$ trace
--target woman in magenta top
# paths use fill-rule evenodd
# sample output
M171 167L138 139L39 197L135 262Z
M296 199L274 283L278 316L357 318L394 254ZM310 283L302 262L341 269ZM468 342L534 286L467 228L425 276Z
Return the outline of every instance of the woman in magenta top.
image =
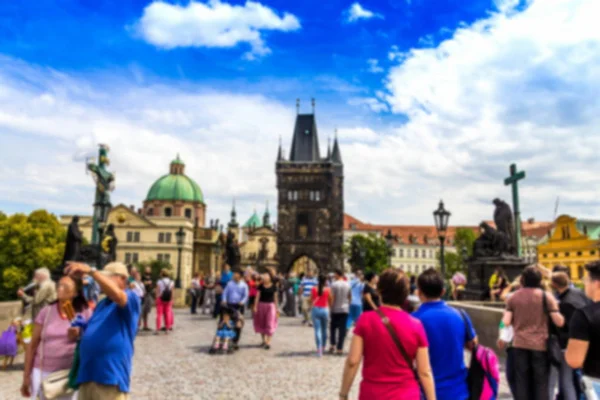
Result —
M317 355L322 357L327 341L327 331L329 316L329 308L332 302L332 296L329 288L325 287L327 278L322 274L318 279L318 286L312 288L311 294L312 304L313 305L311 315L315 333L315 340L317 348Z
M26 354L21 394L25 397L31 396L31 399L44 399L41 389L41 383L47 376L53 372L71 368L76 344L75 336L70 336L69 331L71 324L65 311L65 305L70 302L75 312L81 314L85 320L89 319L92 313L85 298L81 287L71 277L65 276L57 284L57 302L50 304L42 309L36 318L30 347ZM76 398L72 395L59 397L57 400Z
M381 399L392 400L400 399L407 400L420 400L421 386L427 400L436 400L434 382L429 359L427 337L421 322L411 316L401 308L407 298L409 290L409 283L403 272L389 269L381 275L377 288L382 302L380 309L387 318L403 346L408 356L416 365L416 374L412 365L408 365L378 313L374 312L363 313L358 319L352 340L349 354L345 365L341 389L339 396L340 400L346 400L361 362L363 362L362 377L359 392L359 400Z

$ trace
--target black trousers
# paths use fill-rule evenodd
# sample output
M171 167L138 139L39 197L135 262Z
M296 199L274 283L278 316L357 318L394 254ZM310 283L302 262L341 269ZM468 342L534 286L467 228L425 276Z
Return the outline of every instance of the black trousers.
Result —
M193 290L189 293L191 293L191 314L196 314L197 307L199 298L198 293L198 291L194 290Z
M222 294L215 294L215 302L213 310L213 318L218 318L216 317L220 316L221 308Z
M235 325L234 331L236 335L236 336L233 340L234 345L235 344L239 344L238 343L241 337L242 329L237 327L237 323L240 317L243 317L245 309L246 308L242 305L236 304L229 304L228 302L227 307L235 311L232 319Z
M513 348L512 350L514 358L515 384L514 400L545 400L549 399L549 386L550 364L547 356L547 352Z
M332 313L330 323L330 342L332 347L337 346L337 350L342 350L347 331L347 325L348 313Z

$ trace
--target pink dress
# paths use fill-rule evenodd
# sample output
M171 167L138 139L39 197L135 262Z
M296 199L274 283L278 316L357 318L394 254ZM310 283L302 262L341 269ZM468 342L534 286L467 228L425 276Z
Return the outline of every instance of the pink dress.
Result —
M354 333L362 338L364 342L362 380L360 385L359 400L385 399L390 400L400 399L407 400L420 400L420 388L411 367L405 361L377 312L371 311L362 314L357 321ZM420 321L414 318L404 311L397 310L381 306L381 310L389 319L410 358L415 359L418 348L429 347L425 331Z

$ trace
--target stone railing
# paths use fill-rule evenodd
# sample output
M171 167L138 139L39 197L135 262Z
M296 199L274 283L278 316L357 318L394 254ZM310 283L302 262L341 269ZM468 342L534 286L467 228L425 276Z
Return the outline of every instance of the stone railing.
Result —
M24 304L20 301L8 301L6 302L0 302L0 332L6 330L14 318L21 316L22 304Z
M504 311L502 303L482 302L449 302L448 304L457 309L465 311L469 316L473 324L481 344L494 350L498 355L503 356L502 352L499 351L496 345L499 333L499 325Z

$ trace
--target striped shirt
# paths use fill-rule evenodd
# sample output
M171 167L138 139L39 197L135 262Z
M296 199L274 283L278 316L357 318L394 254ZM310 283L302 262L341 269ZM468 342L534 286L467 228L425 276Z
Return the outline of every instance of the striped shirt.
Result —
M303 294L302 292L303 297L309 297L311 296L312 288L318 285L318 282L316 278L303 278L301 282L301 285L303 289Z

